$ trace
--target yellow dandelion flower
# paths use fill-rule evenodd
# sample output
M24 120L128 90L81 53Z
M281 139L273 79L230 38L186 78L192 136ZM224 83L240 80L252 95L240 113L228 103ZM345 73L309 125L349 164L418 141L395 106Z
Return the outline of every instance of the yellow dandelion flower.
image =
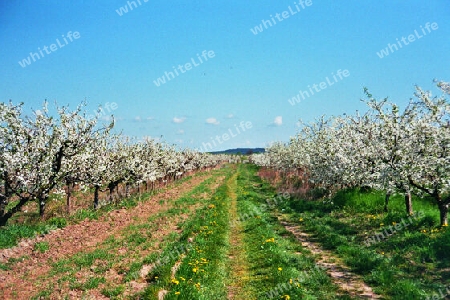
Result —
M175 291L175 295L179 295L180 293L178 290L176 293Z
M282 268L280 267L278 267L278 271L282 271Z
M196 268L194 268L191 270L195 273L199 270Z

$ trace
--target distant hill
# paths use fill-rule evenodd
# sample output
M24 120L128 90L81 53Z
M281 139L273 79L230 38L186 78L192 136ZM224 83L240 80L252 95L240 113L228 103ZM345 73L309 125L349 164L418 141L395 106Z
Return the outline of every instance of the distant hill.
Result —
M228 150L210 152L210 153L215 154L228 154L237 155L235 154L247 155L255 153L264 153L266 149L262 148L237 148L235 149L226 149Z

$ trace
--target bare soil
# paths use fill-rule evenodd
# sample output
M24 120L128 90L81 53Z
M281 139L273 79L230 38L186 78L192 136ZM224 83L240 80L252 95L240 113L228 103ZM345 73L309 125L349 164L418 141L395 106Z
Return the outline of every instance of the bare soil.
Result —
M61 259L67 258L79 252L85 252L93 250L110 236L122 236L122 230L131 224L145 222L150 216L169 209L172 204L168 201L159 201L178 198L211 176L211 172L193 177L179 185L173 184L158 194L152 196L150 200L139 203L136 207L129 209L117 209L105 215L98 220L85 220L77 224L70 225L62 229L53 231L49 234L32 239L22 241L14 248L0 250L0 262L4 263L12 259L17 260L8 271L0 270L0 299L28 299L36 294L42 288L43 282L51 269L51 264ZM169 234L175 229L173 222L167 226L162 226L157 232L158 237ZM49 250L43 253L34 250L34 246L37 241L49 243ZM57 294L67 296L71 299L77 299L81 295L76 291L59 291ZM91 291L92 299L108 299L96 291ZM142 282L136 282L136 289L142 289ZM119 276L113 272L108 277ZM60 299L63 297L59 296L51 299Z

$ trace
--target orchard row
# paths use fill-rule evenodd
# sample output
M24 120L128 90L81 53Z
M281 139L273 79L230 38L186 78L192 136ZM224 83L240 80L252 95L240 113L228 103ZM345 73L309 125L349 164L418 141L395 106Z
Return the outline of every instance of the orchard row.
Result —
M386 191L386 205L392 193L404 193L407 213L412 214L411 192L420 196L428 195L439 208L441 225L447 225L447 216L450 203L450 105L446 97L450 92L450 83L438 82L438 86L443 95L437 97L417 87L414 99L410 100L409 105L403 110L397 105L384 100L377 100L366 90L368 110L363 114L345 115L327 119L322 118L311 124L301 123L301 130L286 144L277 143L270 147L265 154L252 155L252 161L259 165L300 172L312 187L324 189L331 194L342 188L367 187Z
M80 105L76 110L72 111L65 107L57 107L56 117L50 115L46 102L41 110L34 111L33 116L25 116L23 112L23 104L15 105L11 103L0 103L0 226L4 224L29 201L37 201L39 205L39 213L43 217L50 193L67 193L68 207L70 207L70 194L74 186L89 188L94 192L94 207L99 206L99 191L109 191L110 201L119 185L126 185L127 195L129 186L173 180L180 177L185 173L218 165L227 157L201 153L189 150L178 151L172 146L150 139L143 141L133 141L111 131L114 125L114 121L101 125L99 121L100 113L95 117L87 117L84 110L85 104Z

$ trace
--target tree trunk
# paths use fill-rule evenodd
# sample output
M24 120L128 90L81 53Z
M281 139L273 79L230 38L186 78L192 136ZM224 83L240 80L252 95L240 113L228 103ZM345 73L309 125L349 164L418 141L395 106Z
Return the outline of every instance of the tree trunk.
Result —
M130 184L127 182L125 185L125 196L127 199L130 195L129 188L130 188Z
M70 215L71 206L71 202L70 201L72 192L75 185L75 183L73 182L67 182L67 187L66 204L66 209L68 214Z
M406 212L409 216L413 215L412 201L411 192L409 192L409 191L405 193L405 198Z
M1 215L0 218L0 227L5 226L7 222L10 217L9 215L9 217L5 214L6 215Z
M109 203L113 203L113 195L115 187L116 186L111 185L109 187L108 185L109 193Z
M99 204L99 194L100 186L96 185L95 184L94 191L94 209L97 209Z
M10 216L8 218L7 214L9 213L5 213L5 210L8 203L7 197L3 196L5 195L0 195L0 226L5 226ZM11 215L12 217L12 214Z
M4 208L3 206L1 211L0 209L0 226L5 226L7 222L14 214L15 213L21 210L22 206L26 204L29 200L28 198L21 198L19 202L16 206L5 213Z
M109 194L109 202L112 203L114 199L113 198L114 190L116 190L119 197L118 185L119 187L120 180L118 180L113 182L112 182L108 184Z
M448 209L450 204L446 204L442 202L439 202L438 205L440 213L440 225L443 226L447 226L448 224Z
M386 212L388 212L388 207L390 196L391 195L390 192L387 192L385 197L385 201L384 210Z
M46 206L46 200L48 199L44 198L40 198L38 199L39 207L39 214L41 219L45 218L44 217L45 210Z
M6 196L0 194L0 218L5 214L5 210L8 203L8 201L7 197L4 197ZM6 225L0 222L0 226ZM6 224L6 221L5 222Z

